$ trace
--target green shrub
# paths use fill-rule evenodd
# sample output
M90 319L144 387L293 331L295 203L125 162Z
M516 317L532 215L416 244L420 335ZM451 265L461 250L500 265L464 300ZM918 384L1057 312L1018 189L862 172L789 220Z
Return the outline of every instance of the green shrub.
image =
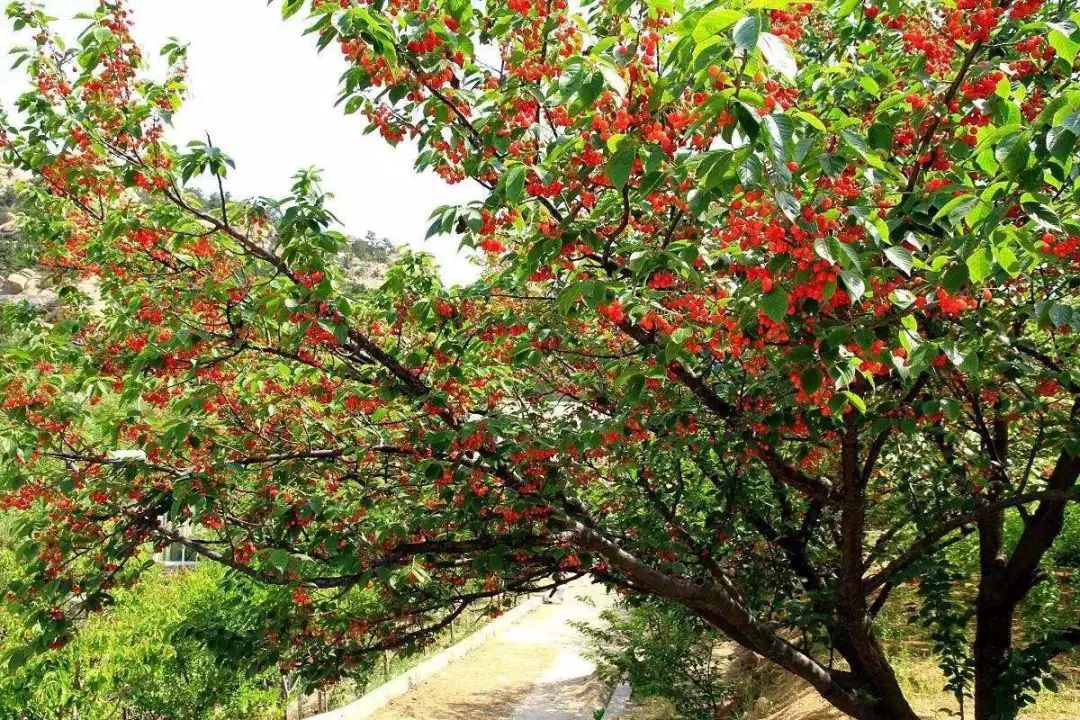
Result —
M259 673L226 671L217 652L201 640L178 631L182 619L209 607L217 607L217 627L222 631L250 616L235 604L223 603L219 585L224 577L221 569L206 564L190 571L171 573L152 569L135 588L117 591L115 607L86 621L70 645L45 655L25 656L20 649L27 631L20 616L0 610L0 645L11 671L0 675L0 707L19 720L78 716L82 720L113 720L124 716L130 720L223 720L229 718L264 720L282 717L281 676L272 670ZM9 579L17 570L14 554L4 549L0 551L0 579Z
M659 601L649 600L622 610L610 610L602 613L602 626L578 626L588 639L593 659L597 662L601 678L611 684L626 680L632 687L636 698L665 698L673 703L682 717L688 720L711 720L727 699L727 689L724 684L717 649L725 638L680 607Z

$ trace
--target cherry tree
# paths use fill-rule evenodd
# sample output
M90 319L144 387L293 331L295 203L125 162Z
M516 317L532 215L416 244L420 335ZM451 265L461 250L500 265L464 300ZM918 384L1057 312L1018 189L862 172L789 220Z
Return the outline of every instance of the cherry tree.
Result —
M1080 642L1080 626L1020 623L1033 590L1065 581L1050 566L1080 476L1078 321L1080 92L1074 67L1080 39L1070 5L1039 0L859 1L508 0L284 0L283 16L307 12L319 48L346 58L340 103L391 144L416 143L419 169L483 188L483 202L435 210L430 234L455 236L487 258L484 278L469 287L444 287L428 257L405 255L377 292L354 291L333 262L341 246L317 171L300 172L290 197L237 203L226 192L231 159L208 139L177 148L162 138L186 91L182 45L163 49L172 69L160 77L148 71L123 3L103 0L74 45L66 46L40 8L15 1L7 14L30 43L15 52L36 85L3 124L4 161L34 173L27 232L43 240L58 280L96 279L95 303L67 290L65 310L11 332L3 353L2 506L24 512L28 578L16 587L39 631L35 647L63 645L80 613L109 605L111 588L137 580L149 545L177 544L278 592L260 659L327 678L372 652L418 642L476 604L593 577L632 597L657 596L681 605L810 686L836 708L860 720L916 718L880 639L877 618L890 602L913 597L960 707L973 697L975 719L1012 718L1053 680L1054 660ZM188 187L197 179L218 189L210 199Z

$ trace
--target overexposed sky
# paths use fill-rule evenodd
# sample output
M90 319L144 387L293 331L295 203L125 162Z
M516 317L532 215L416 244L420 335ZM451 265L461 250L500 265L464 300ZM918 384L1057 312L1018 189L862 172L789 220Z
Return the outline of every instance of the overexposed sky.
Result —
M225 189L236 197L286 195L293 172L312 165L324 169L324 187L335 194L331 207L350 234L360 235L370 230L393 241L435 254L447 282L467 282L478 274L457 247L457 239L440 237L424 242L429 215L436 206L481 198L481 191L475 183L449 186L433 173L417 174L413 168L416 152L412 145L388 146L378 134L363 135L366 120L360 114L347 116L334 104L338 96L338 80L345 67L335 44L317 55L314 36L301 36L305 26L303 14L286 23L280 20L280 1L267 6L266 0L128 0L135 19L135 35L148 58L154 56L170 36L189 44L190 98L175 119L170 139L179 144L211 134L214 142L237 162ZM23 68L9 71L10 63L0 56L0 100L6 105L28 87ZM65 19L96 7L96 0L46 0L45 6L52 15ZM5 54L17 42L5 18L0 26L0 49ZM81 25L64 25L76 31Z

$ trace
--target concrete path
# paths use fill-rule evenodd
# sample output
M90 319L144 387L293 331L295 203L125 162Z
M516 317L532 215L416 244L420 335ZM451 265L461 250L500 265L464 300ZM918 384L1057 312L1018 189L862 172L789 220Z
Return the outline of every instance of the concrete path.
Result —
M603 707L607 700L604 689L594 676L595 666L586 658L583 638L569 624L578 621L594 622L611 601L602 588L590 585L566 588L562 602L540 605L511 626L371 716L371 720L592 720L594 711Z

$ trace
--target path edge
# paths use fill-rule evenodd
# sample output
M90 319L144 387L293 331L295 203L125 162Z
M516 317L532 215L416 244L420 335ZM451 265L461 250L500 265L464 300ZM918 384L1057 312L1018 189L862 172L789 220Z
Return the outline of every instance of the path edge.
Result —
M627 710L632 690L631 686L626 683L621 683L615 687L601 720L618 720L621 716Z
M475 632L359 698L335 710L309 717L305 720L364 720L383 708L391 701L405 694L414 687L457 660L482 643L503 631L541 604L542 598L535 596L528 599Z

